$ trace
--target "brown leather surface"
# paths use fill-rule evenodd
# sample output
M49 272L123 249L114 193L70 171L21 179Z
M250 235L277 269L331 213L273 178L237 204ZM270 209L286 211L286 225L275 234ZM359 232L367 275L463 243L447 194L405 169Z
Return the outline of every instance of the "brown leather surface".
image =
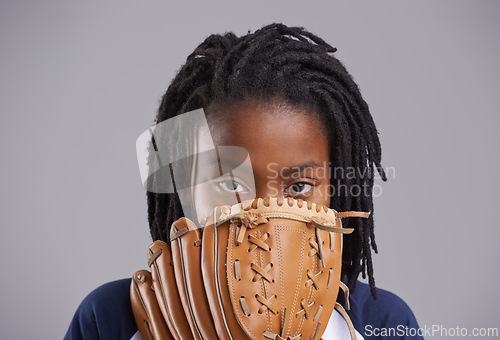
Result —
M263 339L264 332L280 335L284 338L302 335L304 340L315 334L319 338L323 333L335 305L339 285L341 260L340 243L340 234L334 233L334 247L330 247L330 236L327 231L319 230L325 267L310 243L317 242L316 229L311 223L306 223L283 218L269 218L269 222L249 229L241 244L236 246L236 225L226 222L218 228L230 229L226 263L228 284L232 306L239 321L248 335L254 339ZM271 265L269 271L272 281L259 277L252 268L252 264L262 268L269 264ZM268 235L264 242L269 246L268 250L255 246L249 240L252 236L262 240L264 235ZM234 269L234 260L239 260L241 269L241 281L236 280ZM241 297L245 298L251 315L245 315L240 302ZM276 313L261 302L265 302L277 309ZM328 286L329 275L333 275ZM315 284L308 277L308 271ZM319 317L315 317L320 308ZM305 285L310 280L310 286ZM249 253L254 255L249 257Z
M209 216L204 232L202 250L203 275L211 307L219 337L223 339L229 338L227 328L234 339L246 338L265 339L280 336L284 338L302 335L301 339L320 338L326 328L330 316L334 308L340 280L341 252L341 238L340 233L317 229L311 219L321 220L331 231L342 227L334 211L325 207L293 200L280 200L271 198L266 201L261 199L254 200L230 207L220 208ZM248 217L259 223L250 224L242 236L241 221ZM215 281L216 276L219 284L217 288Z
M367 217L369 213L353 212L338 213L324 206L305 201L280 198L261 198L230 206L219 206L207 217L202 239L200 230L190 221L184 218L177 220L171 227L171 247L160 241L155 241L149 248L148 263L152 272L138 271L133 278L130 292L134 314L141 336L145 339L319 339L324 332L335 305L340 283L341 249L341 235L352 231L341 226L341 217Z
M178 290L173 267L172 262L171 250L167 244L161 241L155 241L149 246L148 256L153 283L153 287L157 301L160 301L159 306L166 322L173 336L176 340L188 339L191 333L189 325L183 309ZM153 254L158 254L153 262Z
M201 240L199 231L195 224L186 218L181 218L172 225L171 232L171 236L185 228L189 230L171 241L172 260L175 273L175 277L184 312L191 327L191 331L194 339L217 339L217 336L206 296L201 269Z
M165 322L156 298L155 294L151 289L152 281L151 274L145 270L140 270L133 275L130 291L131 301L133 312L140 334L144 340L151 340L155 339L160 340L166 340L173 339Z
M226 254L229 230L226 228L215 228L216 221L214 218L220 214L220 206L215 213L210 214L207 219L207 223L203 231L202 256L202 268L203 278L212 315L219 339L248 339L248 337L239 324L235 316L233 311L228 289L226 269Z

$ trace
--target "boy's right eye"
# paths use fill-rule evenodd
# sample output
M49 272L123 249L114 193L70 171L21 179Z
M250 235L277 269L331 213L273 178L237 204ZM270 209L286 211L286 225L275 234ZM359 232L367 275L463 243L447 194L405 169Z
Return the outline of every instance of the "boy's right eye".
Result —
M293 196L298 195L302 195L309 194L313 187L314 186L310 184L305 182L298 182L289 187L291 188L289 188L288 192Z

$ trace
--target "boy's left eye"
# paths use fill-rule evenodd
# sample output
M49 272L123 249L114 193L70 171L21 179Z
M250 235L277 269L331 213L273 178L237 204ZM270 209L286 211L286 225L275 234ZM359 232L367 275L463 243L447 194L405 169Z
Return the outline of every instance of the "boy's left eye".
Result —
M219 186L223 188L226 191L234 193L238 192L242 192L246 190L246 188L240 183L236 181L232 180L223 180L219 182L218 181Z
M297 182L299 183L295 183L289 187L289 194L294 195L301 195L309 193L309 191L311 191L313 187L314 186L310 184L305 182Z

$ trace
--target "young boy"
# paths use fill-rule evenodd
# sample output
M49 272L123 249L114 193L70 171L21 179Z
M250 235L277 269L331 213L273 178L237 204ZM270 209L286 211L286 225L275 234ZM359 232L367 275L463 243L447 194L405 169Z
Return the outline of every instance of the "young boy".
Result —
M237 146L246 150L250 156L254 178L253 189L255 197L282 196L321 203L338 211L373 211L372 189L375 169L386 179L381 164L381 149L376 128L368 108L351 76L333 54L337 50L320 38L300 28L276 24L271 24L239 38L231 33L209 36L189 57L165 93L156 118L157 123L199 108L204 108L214 144L218 146ZM405 328L418 329L418 325L409 307L399 298L393 294L375 287L371 254L371 249L377 251L372 213L371 218L346 220L346 226L356 229L351 235L345 235L343 241L342 276L351 291L351 308L348 313L360 338L368 338L387 333L394 335L383 338L405 338ZM78 309L66 335L67 339L95 338L140 339L131 309L129 296L130 278L103 285L89 295ZM185 216L179 196L173 193L148 193L148 219L153 240L161 240L169 244L170 225L179 218ZM231 178L217 182L218 193L242 193L250 189L243 183ZM343 338L340 331L346 327L334 312L323 339ZM368 276L369 285L358 281L359 273Z

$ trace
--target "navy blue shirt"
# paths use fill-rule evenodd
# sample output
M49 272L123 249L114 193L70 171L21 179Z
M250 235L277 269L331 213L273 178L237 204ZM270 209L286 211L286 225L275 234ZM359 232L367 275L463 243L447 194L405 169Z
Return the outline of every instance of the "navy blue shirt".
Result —
M130 290L131 278L111 282L98 287L85 298L78 308L72 320L66 335L65 339L69 340L86 339L112 339L121 340L140 339L131 306L130 297ZM419 326L411 310L403 300L394 294L378 288L378 299L374 300L371 296L369 285L358 281L355 292L350 296L350 302L351 308L348 313L356 330L366 339L424 339L420 336L411 336L417 333Z

